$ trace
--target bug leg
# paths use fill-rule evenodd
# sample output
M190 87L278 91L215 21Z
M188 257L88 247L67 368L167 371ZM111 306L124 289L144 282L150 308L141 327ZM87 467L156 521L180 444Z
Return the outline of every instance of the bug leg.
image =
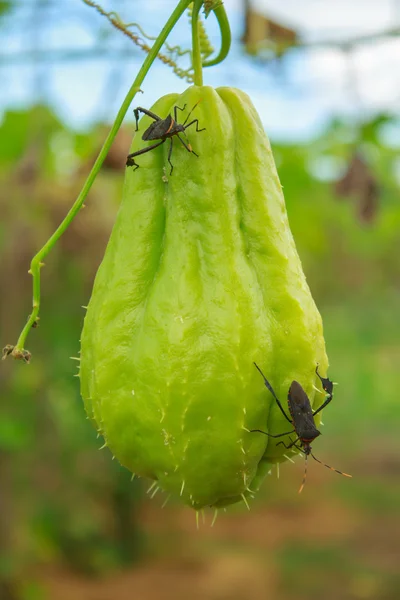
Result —
M333 397L333 383L327 378L322 378L318 372L318 365L316 368L316 373L319 378L321 381L322 386L324 390L328 395L326 399L323 403L318 409L313 412L313 416L314 416L320 411L328 405L331 401Z
M295 446L299 438L296 439L296 440L292 442L288 445L287 445L282 441L277 443L276 446L280 445L281 443L287 449L291 449L293 446L298 447L296 446Z
M296 431L292 430L292 431L279 434L275 435L271 434L268 433L258 429L253 429L255 430L250 430L250 432L259 432L270 437L277 438L282 437L293 433ZM284 442L279 442L282 443Z
M282 413L286 419L286 420L292 424L292 420L287 416L281 404L274 391L272 387L256 363L254 362L255 366L262 376L264 380L264 382L266 386L272 394L276 401Z
M141 107L138 107L134 109L134 114L136 123L136 127L135 131L139 131L138 130L139 112L141 112L152 118L156 121L160 121L162 119L154 113L148 110Z
M170 159L171 159L172 150L173 146L173 139L171 136L170 141L170 146L168 154L168 161L171 166L170 175L172 175L173 169L173 165Z
M200 132L206 130L206 128L199 129L198 126L198 119L196 119L192 121L187 125L185 126L185 130L186 129L195 123L196 123L196 132Z
M283 445L286 449L290 449L291 447L291 443L290 445L286 445L282 440L280 443L279 441L276 445L276 446Z
M332 399L332 395L330 395L325 401L318 409L313 412L313 416L314 416L329 404Z
M181 108L177 106L174 107L174 118L175 122L178 122L177 115L177 110L183 111L185 110L187 105L186 104L182 107L184 108Z
M193 154L197 157L198 157L198 155L192 148L190 144L191 143L186 144L181 137L177 134L177 136L180 141L184 146L187 150L187 151L192 153Z
M127 157L126 166L134 166L136 171L136 169L140 166L134 161L134 157L144 154L159 146L164 143L166 140L165 138L164 140L142 149L128 155Z

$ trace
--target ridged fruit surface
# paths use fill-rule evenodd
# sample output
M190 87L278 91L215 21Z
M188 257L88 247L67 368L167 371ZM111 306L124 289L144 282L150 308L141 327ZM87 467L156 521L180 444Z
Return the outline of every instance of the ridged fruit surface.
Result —
M81 387L86 409L114 456L133 473L156 480L160 488L181 497L189 505L197 509L207 505L221 506L242 500L255 490L273 463L282 461L287 450L265 435L247 431L256 428L276 434L290 429L253 363L257 362L274 388L283 405L287 407L287 392L293 379L301 383L313 404L315 392L312 385L320 386L315 373L316 364L325 376L327 365L321 320L305 279L287 219L283 195L268 140L258 116L248 96L235 88L190 87L182 95L174 94L161 98L150 110L164 119L176 105L186 110L177 114L182 124L189 110L200 100L189 120L198 119L201 132L193 125L185 132L198 158L186 150L175 136L172 151L173 175L167 160L170 141L137 159L140 169L127 168L122 203L90 299L81 339ZM140 139L152 120L146 115L141 120L131 148L131 153L151 144Z

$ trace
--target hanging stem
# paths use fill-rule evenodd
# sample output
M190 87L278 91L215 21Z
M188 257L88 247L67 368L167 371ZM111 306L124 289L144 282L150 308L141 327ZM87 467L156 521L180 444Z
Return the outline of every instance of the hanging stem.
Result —
M7 345L3 351L3 359L10 355L17 359L21 359L26 362L30 362L30 354L24 347L27 336L31 328L36 326L40 307L41 294L40 283L40 270L44 265L43 260L47 255L81 209L92 185L105 159L133 99L138 92L143 81L153 62L174 26L190 4L192 0L180 0L153 45L125 98L118 112L113 125L86 181L78 197L65 218L46 243L32 259L29 272L33 279L33 309L18 339L16 346ZM202 72L201 57L198 30L198 14L203 2L199 0L195 0L192 25L193 43L193 65L195 73L195 81L196 85L202 85ZM226 56L230 45L230 33L229 26L225 11L221 5L214 10L220 27L222 40L220 53L213 61L209 61L206 65L217 64Z
M192 13L192 62L194 73L194 84L198 86L203 85L202 64L202 59L201 55L199 34L200 34L199 28L200 24L198 18L199 12L203 3L202 0L195 0Z

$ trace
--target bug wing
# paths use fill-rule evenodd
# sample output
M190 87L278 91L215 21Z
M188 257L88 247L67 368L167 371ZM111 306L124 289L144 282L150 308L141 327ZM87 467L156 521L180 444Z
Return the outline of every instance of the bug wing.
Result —
M166 119L162 120L156 121L150 125L141 138L145 141L150 140L154 140L162 138L166 134L170 128L172 123L172 116L168 115Z
M319 432L316 428L313 416L312 409L309 398L299 383L295 381L293 381L289 390L288 399L289 408L297 435L302 439L307 440L311 440L318 436Z

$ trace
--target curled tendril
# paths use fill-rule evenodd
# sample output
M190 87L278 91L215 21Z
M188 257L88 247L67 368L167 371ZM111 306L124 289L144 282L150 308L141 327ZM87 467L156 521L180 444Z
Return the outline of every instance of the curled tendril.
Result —
M176 54L178 56L183 56L187 54L190 55L190 50L188 49L182 50L180 46L170 46L166 41L164 45L168 52L172 54ZM131 22L131 23L124 24L126 28L130 28L135 27L140 33L143 37L151 41L155 41L158 37L148 35L139 24L135 22Z
M143 52L150 53L151 47L144 41L143 37L151 42L158 38L146 34L139 24L134 22L130 23L124 23L119 15L114 11L107 12L98 4L92 0L83 0L83 2L89 6L94 8L112 24L117 29L132 40ZM182 79L186 79L189 83L193 83L193 71L191 67L184 69L178 66L176 61L178 57L191 54L189 49L182 50L180 46L171 46L165 43L168 54L158 53L157 57L162 63L171 67L176 75ZM134 27L139 31L140 35L129 30Z

